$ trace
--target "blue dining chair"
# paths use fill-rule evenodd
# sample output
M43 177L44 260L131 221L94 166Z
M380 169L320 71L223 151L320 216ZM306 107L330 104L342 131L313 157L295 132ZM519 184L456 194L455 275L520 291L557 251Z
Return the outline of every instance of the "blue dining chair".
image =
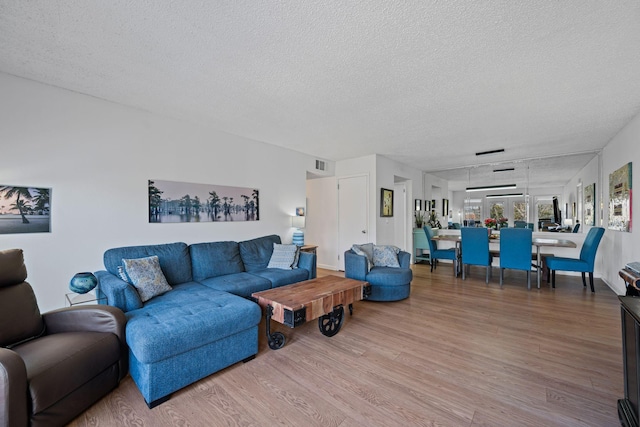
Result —
M561 257L550 256L546 258L546 264L551 272L552 287L555 288L555 274L556 270L581 272L582 276L583 286L586 287L585 273L589 273L589 278L591 291L595 292L594 288L593 277L594 266L597 249L605 231L603 227L592 227L587 234L578 259Z
M442 249L438 249L437 242L431 239L436 235L429 226L424 226L423 228L426 234L430 252L430 256L431 272L433 272L433 268L437 268L437 259L443 259L452 260L454 265L454 273L457 277L457 266L458 256L456 248Z
M527 273L527 289L531 288L532 247L532 230L525 228L507 228L500 231L500 286L503 286L503 274L505 268L520 270L525 270Z
M572 232L573 233L578 233L580 227L580 223L578 223L573 227Z
M465 227L461 228L462 275L463 281L465 278L465 267L469 265L475 265L486 266L486 283L488 284L491 271L492 257L489 250L489 238L487 229L483 228Z

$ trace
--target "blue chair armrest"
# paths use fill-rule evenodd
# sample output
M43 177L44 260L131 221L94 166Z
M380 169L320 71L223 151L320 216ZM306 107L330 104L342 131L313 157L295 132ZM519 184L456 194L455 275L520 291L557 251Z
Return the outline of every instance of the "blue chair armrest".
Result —
M304 269L309 272L308 280L316 278L317 271L317 258L315 254L306 252L300 252L299 257L298 264L298 268Z
M401 251L398 254L398 261L400 265L401 268L410 268L410 266L411 254L407 252Z
M345 277L348 278L365 281L368 273L368 259L364 256L358 255L351 250L347 250L344 254L345 270Z
M100 290L104 293L107 298L107 304L119 308L124 312L126 312L143 307L143 305L138 293L133 286L122 280L118 277L104 270L95 272L95 274L99 281Z

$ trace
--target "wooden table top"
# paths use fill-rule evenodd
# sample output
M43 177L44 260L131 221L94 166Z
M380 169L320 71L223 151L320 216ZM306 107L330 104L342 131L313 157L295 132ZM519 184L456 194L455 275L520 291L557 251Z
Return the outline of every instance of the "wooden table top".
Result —
M306 307L306 322L331 312L337 305L347 305L363 299L363 287L369 286L367 282L330 275L319 278L258 292L251 294L263 308L269 305L273 307L273 320L283 323L285 310L294 311Z

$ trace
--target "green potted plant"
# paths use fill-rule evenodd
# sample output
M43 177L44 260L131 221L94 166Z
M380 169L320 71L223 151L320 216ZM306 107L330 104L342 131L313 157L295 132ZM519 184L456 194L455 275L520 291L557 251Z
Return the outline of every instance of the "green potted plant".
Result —
M415 213L415 217L416 227L418 228L422 228L424 223L424 215L422 212L418 211Z
M428 222L426 223L432 228L441 228L441 225L437 217L435 210L432 210L430 213Z

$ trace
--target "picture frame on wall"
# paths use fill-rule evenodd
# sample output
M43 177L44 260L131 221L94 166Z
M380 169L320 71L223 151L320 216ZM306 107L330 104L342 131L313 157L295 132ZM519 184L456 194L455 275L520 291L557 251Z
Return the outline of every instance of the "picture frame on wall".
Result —
M432 209L431 200L424 200L424 203L425 211L430 211Z
M630 162L609 174L609 209L608 228L614 230L628 232L632 232L632 163Z
M421 211L422 209L422 200L420 199L415 199L414 202L414 210L417 211Z
M448 217L449 206L449 202L448 199L442 199L442 214L444 217Z
M393 217L393 190L381 188L381 196L380 217Z
M595 193L596 184L592 183L591 185L587 185L584 190L583 216L585 225L592 226L596 226L595 222L596 192Z
M51 200L52 188L47 188L7 185L0 184L0 234L33 233L51 233Z

